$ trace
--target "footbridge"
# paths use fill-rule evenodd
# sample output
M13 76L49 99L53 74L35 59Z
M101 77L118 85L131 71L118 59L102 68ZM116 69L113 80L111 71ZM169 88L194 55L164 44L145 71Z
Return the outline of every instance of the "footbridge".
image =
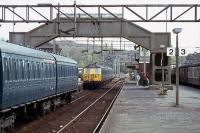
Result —
M163 32L157 33L149 31L135 24L131 20L125 19L123 9L129 10L132 13L139 18L141 22L150 22L152 21L159 22L159 20L155 20L155 18L165 11L170 10L171 12L170 14L171 16L169 20L164 20L167 22L186 21L177 19L190 10L194 9L195 19L188 22L199 22L198 15L196 11L199 5L189 5L184 7L188 8L180 14L173 18L172 15L172 8L175 8L177 6L169 5L162 5L161 7L164 8L149 18L148 15L147 5L145 5L146 9L146 17L143 17L134 11L133 11L131 7L123 5L121 7L123 12L118 14L112 12L108 10L107 6L88 6L93 8L97 7L97 14L92 14L83 9L87 5L78 5L74 4L73 7L73 14L67 14L63 12L59 9L59 6L55 7L51 5L46 5L52 8L56 8L58 12L55 18L53 20L51 13L49 19L40 13L39 14L46 18L46 21L30 21L29 16L26 16L27 19L15 21L18 22L32 22L45 22L42 25L30 31L26 32L10 32L10 41L14 43L21 44L28 44L34 47L38 47L58 37L122 37L127 39L151 51L151 70L150 74L151 78L151 85L154 89L160 87L162 77L164 77L164 86L169 88L173 86L171 86L171 82L170 59L166 55L166 47L170 47L171 43L170 33ZM164 53L163 67L161 65L161 54ZM161 49L159 45L165 45L165 49ZM31 9L38 12L35 8L37 7L31 7ZM26 12L28 12L30 7L25 7L27 8ZM104 13L99 12L104 9ZM77 13L78 9L81 13ZM18 13L14 12L15 16ZM42 8L44 5L40 5ZM164 22L162 19L160 22ZM119 5L116 7L120 7Z

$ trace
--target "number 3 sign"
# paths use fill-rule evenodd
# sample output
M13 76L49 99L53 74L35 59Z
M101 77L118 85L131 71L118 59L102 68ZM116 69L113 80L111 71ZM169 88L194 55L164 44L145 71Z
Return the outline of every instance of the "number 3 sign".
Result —
M167 56L175 56L176 54L175 55L176 51L176 48L174 47L168 47L167 50ZM188 54L188 50L187 52L186 48L179 48L179 56L187 56Z

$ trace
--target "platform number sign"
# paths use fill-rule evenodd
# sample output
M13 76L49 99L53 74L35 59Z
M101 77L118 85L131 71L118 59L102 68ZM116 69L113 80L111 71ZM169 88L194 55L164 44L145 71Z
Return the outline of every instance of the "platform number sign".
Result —
M168 47L167 50L167 56L175 56L176 54L176 48L174 47ZM187 48L179 48L179 56L187 56L188 55L188 51Z
M188 49L186 48L179 48L179 56L187 56L188 54Z
M174 47L167 47L167 56L175 56L175 54L176 52Z

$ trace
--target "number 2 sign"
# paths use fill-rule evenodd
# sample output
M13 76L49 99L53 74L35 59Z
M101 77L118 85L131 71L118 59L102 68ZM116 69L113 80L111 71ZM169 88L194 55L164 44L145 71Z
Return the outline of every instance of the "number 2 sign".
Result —
M175 56L175 54L176 52L174 47L167 47L167 56Z

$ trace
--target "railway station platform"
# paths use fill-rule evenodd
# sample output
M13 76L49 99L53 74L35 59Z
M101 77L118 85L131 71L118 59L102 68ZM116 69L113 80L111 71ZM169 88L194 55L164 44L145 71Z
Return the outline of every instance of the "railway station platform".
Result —
M177 108L175 105L175 89L169 90L167 95L159 95L159 90L151 90L146 87L138 86L134 84L129 83L125 83L122 90L119 95L114 104L111 110L100 131L102 133L190 133L188 132L195 133L200 133L200 89L195 89L190 87L180 86L180 104Z

